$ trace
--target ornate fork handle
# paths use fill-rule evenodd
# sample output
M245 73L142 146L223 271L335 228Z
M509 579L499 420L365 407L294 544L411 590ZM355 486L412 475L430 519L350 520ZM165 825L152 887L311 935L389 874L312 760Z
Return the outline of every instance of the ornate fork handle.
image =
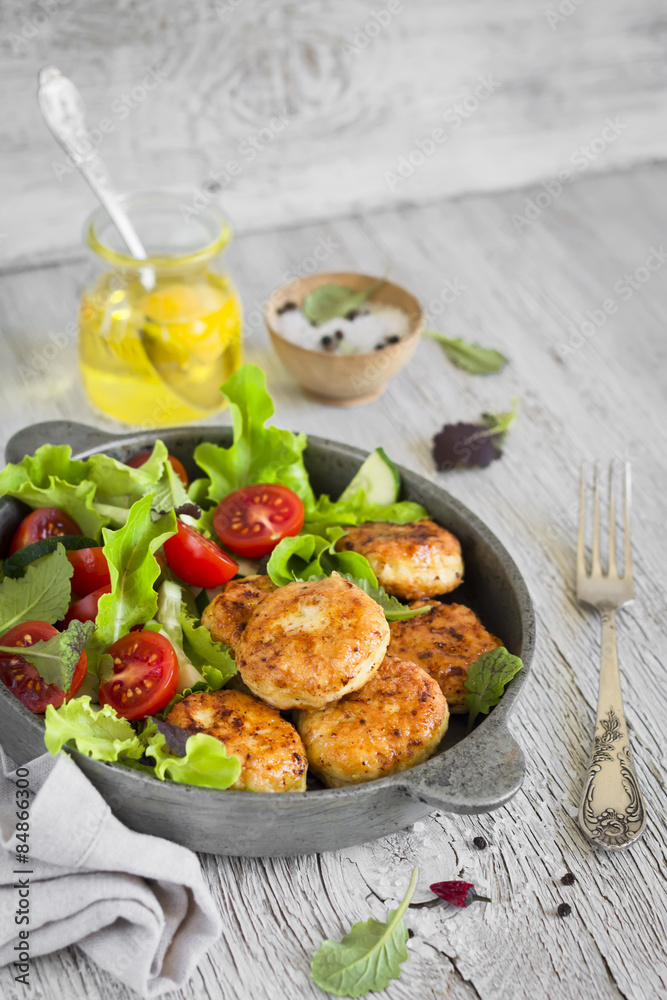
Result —
M605 850L623 850L640 837L646 822L645 810L632 759L623 707L618 663L614 609L601 610L602 638L600 683L594 745L585 783L579 811L579 822L583 831L592 843Z

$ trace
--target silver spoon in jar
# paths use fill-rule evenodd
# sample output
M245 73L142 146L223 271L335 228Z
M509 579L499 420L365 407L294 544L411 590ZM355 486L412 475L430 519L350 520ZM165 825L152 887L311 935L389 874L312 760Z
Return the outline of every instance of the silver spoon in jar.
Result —
M76 86L55 67L49 66L39 72L38 101L43 117L55 137L89 185L106 210L119 232L131 255L138 260L145 260L148 255L137 233L116 192L104 164L96 150L85 123L85 110L83 100ZM141 282L148 291L155 286L154 274L150 268L141 268Z

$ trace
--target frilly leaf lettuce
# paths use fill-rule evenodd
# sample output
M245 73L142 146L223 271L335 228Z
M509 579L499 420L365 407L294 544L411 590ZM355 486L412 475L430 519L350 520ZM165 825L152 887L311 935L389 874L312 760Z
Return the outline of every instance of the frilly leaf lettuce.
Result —
M233 428L233 443L228 449L205 441L195 449L194 459L209 477L208 499L217 502L229 493L245 485L260 483L282 483L298 494L307 507L313 506L314 498L303 462L302 454L306 446L306 436L273 427L265 427L265 423L274 413L273 401L267 391L264 372L257 365L245 364L220 389L228 400ZM196 496L202 496L198 488Z
M237 667L229 647L215 640L208 629L204 626L200 625L183 609L181 613L181 624L183 632L183 640L184 650L192 662L202 673L211 690L217 690L230 680L237 672Z
M45 744L48 751L55 755L68 740L74 740L77 750L97 760L116 761L122 755L136 760L144 754L144 745L128 720L118 716L110 705L92 708L90 696L83 696L64 703L57 710L51 705L47 706L45 717Z
M428 513L423 506L411 501L399 501L389 505L370 504L365 501L364 493L361 489L350 501L333 501L326 495L321 495L311 509L307 509L303 532L322 534L328 528L335 526L351 526L371 521L390 522L400 524L407 523L428 517Z
M267 573L277 586L282 586L294 580L305 580L329 576L333 572L364 579L373 587L377 586L377 579L366 557L356 552L337 552L335 548L336 542L345 533L343 529L334 527L326 530L324 535L304 534L283 539L273 551L267 565Z
M186 744L186 755L181 757L175 755L167 748L165 736L157 730L155 723L151 721L145 732L148 743L144 752L155 760L155 775L162 780L168 777L175 782L221 789L229 788L239 777L242 768L237 756L227 756L224 744L208 734L198 733L189 737Z
M160 574L160 566L154 554L167 538L176 533L176 518L173 511L153 521L151 516L152 494L148 494L132 506L125 526L115 531L103 529L104 550L111 578L111 592L100 597L96 622L97 630L87 649L89 661L89 671L96 672L100 656L119 638L129 632L132 626L154 619L157 608L157 596L154 585Z
M320 949L313 955L311 963L311 975L315 984L327 992L340 996L359 997L368 993L385 989L391 980L401 976L401 963L410 958L406 946L408 931L402 918L415 892L419 871L415 866L405 898L397 909L389 912L385 923L372 918L365 922L356 922L341 943L325 939Z
M0 585L0 636L15 626L27 621L38 620L51 624L63 618L69 607L71 592L70 580L73 570L62 545L58 545L55 551L36 562L28 565L24 575L17 579L6 577Z

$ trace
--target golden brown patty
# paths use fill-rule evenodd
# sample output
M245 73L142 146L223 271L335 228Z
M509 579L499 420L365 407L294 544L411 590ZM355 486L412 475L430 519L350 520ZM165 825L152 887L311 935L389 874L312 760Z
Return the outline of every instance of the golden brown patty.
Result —
M338 550L353 550L366 556L382 586L391 594L404 600L426 597L449 592L462 583L463 571L460 543L455 536L428 518L403 525L381 522L369 522L350 528L337 544Z
M224 744L227 755L236 755L241 763L241 773L231 788L260 792L285 792L306 790L307 761L302 741L293 726L282 717L278 711L248 695L235 690L221 690L216 692L198 692L191 694L176 705L166 717L166 721L194 733L206 733L220 740Z
M328 786L334 787L365 782L402 771L423 762L434 753L448 726L449 715L447 703L437 683L423 670L412 662L387 656L371 680L359 690L318 711L304 711L297 713L297 727L302 737L312 772Z
M202 616L202 623L211 633L213 638L234 648L254 611L269 593L276 589L270 578L265 575L256 575L229 582L222 593L218 594L206 608Z
M502 645L502 641L487 631L473 612L462 604L447 604L431 600L429 602L417 601L410 605L414 608L429 603L431 610L411 619L390 623L391 639L388 651L389 655L406 657L423 667L438 683L447 700L450 712L458 714L468 712L464 684L469 666L485 652Z
M243 680L256 696L280 709L299 708L319 708L362 686L378 668L385 654L389 638L389 629L381 607L360 589L337 574L319 581L293 582L274 591L263 600L249 621L236 647L236 662Z

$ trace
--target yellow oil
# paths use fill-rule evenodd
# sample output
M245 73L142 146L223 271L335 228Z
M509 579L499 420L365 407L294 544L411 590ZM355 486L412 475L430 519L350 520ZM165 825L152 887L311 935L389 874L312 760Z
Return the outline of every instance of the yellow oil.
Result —
M139 273L130 277L107 271L82 297L79 325L79 352L83 382L93 405L123 422L150 427L194 421L214 413L225 404L218 388L240 366L241 312L237 293L228 278L211 273L178 276L151 271L142 278Z

